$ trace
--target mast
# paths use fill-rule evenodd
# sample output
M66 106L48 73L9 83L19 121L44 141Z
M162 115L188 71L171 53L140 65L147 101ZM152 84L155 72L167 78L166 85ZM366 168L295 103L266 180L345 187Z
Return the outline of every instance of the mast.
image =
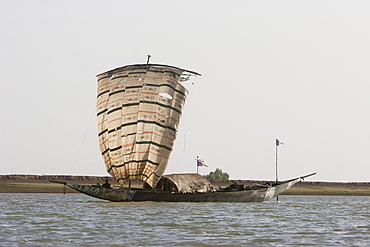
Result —
M275 169L276 185L278 182L278 151L279 141L280 140L276 139L276 143L275 154Z
M284 143L280 142L277 138L276 140L275 156L275 161L276 175L275 173L276 177L276 186L278 183L278 147ZM277 203L278 201L278 195L276 196L277 198Z

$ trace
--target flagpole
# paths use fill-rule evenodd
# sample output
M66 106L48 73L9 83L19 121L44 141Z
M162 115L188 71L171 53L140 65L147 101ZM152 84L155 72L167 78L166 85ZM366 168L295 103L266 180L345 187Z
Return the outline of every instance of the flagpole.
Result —
M276 159L275 158L276 172L276 187L278 184L278 148L279 144L280 144L278 139L276 139L275 157ZM278 201L278 195L276 197L277 199L277 203Z
M275 161L276 169L276 183L278 183L278 145L276 145L276 163Z
M199 174L198 169L199 169L198 164L199 156L197 156L196 162L197 170L197 174Z

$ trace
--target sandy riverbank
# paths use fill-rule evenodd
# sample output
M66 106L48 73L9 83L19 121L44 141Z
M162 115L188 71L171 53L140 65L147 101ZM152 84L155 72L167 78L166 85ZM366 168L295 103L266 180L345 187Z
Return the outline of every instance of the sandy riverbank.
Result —
M60 184L49 183L50 180L63 181L79 184L92 184L103 183L106 178L114 186L118 186L117 182L112 177L81 176L51 175L0 175L0 193L79 193ZM349 183L331 182L308 182L304 181L295 185L283 194L290 195L351 195L370 196L370 182L353 182ZM229 180L227 181L211 181L215 188L219 186L224 187L234 182L241 184L249 184L260 183L264 181L240 180Z

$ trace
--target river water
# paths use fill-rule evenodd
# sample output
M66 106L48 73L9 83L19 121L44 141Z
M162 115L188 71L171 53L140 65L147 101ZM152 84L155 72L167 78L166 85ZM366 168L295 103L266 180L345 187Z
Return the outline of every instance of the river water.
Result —
M279 203L274 199L264 203L162 203L148 202L114 203L92 198L82 194L39 194L35 193L25 194L0 193L0 246L295 246L299 245L316 246L370 246L370 197L342 196L279 196Z

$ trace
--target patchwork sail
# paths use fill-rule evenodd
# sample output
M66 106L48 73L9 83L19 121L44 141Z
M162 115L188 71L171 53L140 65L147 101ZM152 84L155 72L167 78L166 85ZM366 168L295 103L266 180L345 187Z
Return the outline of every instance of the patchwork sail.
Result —
M154 188L165 171L172 151L184 105L188 92L186 88L180 83L184 78L184 73L199 75L198 73L171 66L151 64L139 64L120 67L97 75L98 84L97 107L98 131L100 149L108 172L122 185L131 180L141 180Z

